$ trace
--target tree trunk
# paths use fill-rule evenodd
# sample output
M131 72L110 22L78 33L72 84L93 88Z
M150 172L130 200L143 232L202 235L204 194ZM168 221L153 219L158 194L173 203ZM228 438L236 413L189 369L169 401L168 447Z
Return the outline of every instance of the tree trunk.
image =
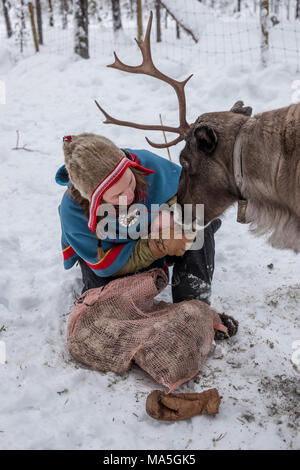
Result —
M182 21L183 20L178 19L174 14L168 7L167 4L160 0L161 5L165 8L166 12L166 18L167 20L167 15L169 15L171 16L173 20L175 20L179 27L183 30L189 35L190 35L196 44L198 41L197 37L195 35L192 30L187 27Z
M237 11L240 12L241 12L241 0L237 0Z
M161 0L157 0L155 1L156 17L156 26L157 38L157 42L161 42L161 14L160 6L161 8L160 1Z
M53 9L52 0L48 0L49 9L48 7L49 15L49 26L52 27L54 26L54 22Z
M269 11L269 0L260 0L260 12L261 34L261 55L262 63L265 67L266 66L268 61L269 43L269 33L268 29Z
M177 39L180 39L180 31L179 24L176 20L176 35Z
M290 20L290 0L286 0L287 14L287 20Z
M118 32L121 28L122 30L121 13L120 4L120 0L112 0L112 8L113 24L113 28L114 32Z
M68 15L67 17L68 9L68 0L60 0L60 7L62 18L62 25L63 29L66 29L68 25Z
M130 18L132 19L134 15L134 11L133 4L134 0L130 0Z
M74 0L74 13L75 35L75 45L74 50L76 54L83 58L88 59L89 57L89 52L88 29L88 0Z
M140 40L140 42L143 38L143 30L142 11L142 1L140 0L136 0L137 14L137 22L138 36L138 40Z
M43 40L42 21L42 16L40 0L36 0L36 16L37 20L38 36L39 44L43 45Z
M296 19L299 19L300 17L300 0L296 0Z
M3 11L5 20L7 35L7 36L9 39L12 35L12 31L10 19L8 6L7 4L7 0L2 0L3 6Z
M20 0L20 9L21 7L20 16L20 50L23 54L24 40L26 25L25 21L24 4L24 0Z
M32 2L29 2L28 5L31 22L33 38L36 51L37 52L39 52L39 47L37 33L35 23L34 12L34 8Z

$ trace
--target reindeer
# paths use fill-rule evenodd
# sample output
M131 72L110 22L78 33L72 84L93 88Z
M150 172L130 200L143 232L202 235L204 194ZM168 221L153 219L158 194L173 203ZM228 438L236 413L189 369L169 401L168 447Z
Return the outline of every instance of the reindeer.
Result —
M186 104L184 88L191 76L181 82L170 78L158 70L153 63L150 44L150 35L153 15L151 11L144 40L137 42L143 57L142 64L138 66L129 66L121 62L115 52L115 62L110 67L133 73L148 75L161 80L171 85L177 94L179 105L179 127L173 127L158 125L144 125L118 120L109 115L96 101L98 107L106 117L105 123L109 123L146 130L160 130L176 133L180 136L170 142L158 144L146 139L149 144L156 148L169 147L185 140L185 146L181 152L179 160L182 166L182 171L178 191L178 202L181 206L192 203L194 220L196 204L204 204L205 213L204 218L205 225L219 217L232 205L238 201L238 222L250 224L250 231L258 235L269 233L268 241L273 247L281 249L290 249L297 253L300 251L300 103L251 116L252 108L239 101L228 111L206 113L199 116L193 124L188 124L186 120Z

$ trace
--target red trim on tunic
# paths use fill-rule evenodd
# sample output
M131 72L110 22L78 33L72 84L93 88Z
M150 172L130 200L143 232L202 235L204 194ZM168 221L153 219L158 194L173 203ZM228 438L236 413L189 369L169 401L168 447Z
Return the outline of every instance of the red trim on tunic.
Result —
M73 249L70 244L68 247L63 250L63 255L64 261L65 261L73 256L75 253L74 249Z
M106 269L108 267L113 263L118 256L122 249L125 244L124 242L123 244L119 244L116 246L107 251L103 258L96 263L94 264L89 263L85 260L84 260L88 266L94 270Z
M91 197L89 218L88 225L89 229L94 232L96 225L97 213L103 194L118 181L129 166L135 167L143 170L146 174L155 173L155 170L149 169L144 167L139 164L139 160L135 155L130 153L134 160L133 161L126 157L123 157L120 161L115 167L98 185L94 190Z

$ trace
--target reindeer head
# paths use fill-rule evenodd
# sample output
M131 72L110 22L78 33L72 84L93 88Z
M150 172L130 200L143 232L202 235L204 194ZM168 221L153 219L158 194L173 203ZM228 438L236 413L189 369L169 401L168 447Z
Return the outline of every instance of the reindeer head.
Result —
M239 199L239 192L234 178L233 163L233 150L236 138L240 128L252 113L251 107L244 107L243 102L238 101L230 111L201 114L191 126L186 138L186 144L180 154L180 161L182 169L178 192L178 201L181 205L188 204L204 204L204 218L206 223L219 216L234 202Z
M136 41L141 51L143 59L140 66L129 66L120 61L115 52L115 61L110 67L133 73L149 75L170 84L176 92L179 104L179 127L173 127L158 125L143 125L131 122L118 120L109 115L96 101L97 106L106 117L105 123L114 124L147 130L160 130L180 134L177 138L170 142L162 144L153 143L146 137L147 143L156 148L167 148L185 139L186 144L180 155L180 162L183 167L178 190L178 204L204 204L205 222L206 223L222 214L226 208L239 199L239 192L235 183L233 172L232 156L235 140L241 126L251 114L252 109L244 106L242 101L237 101L230 111L202 114L193 124L189 125L186 120L186 103L184 91L184 87L192 75L182 82L172 79L161 72L154 65L151 54L150 37L153 14L151 12L144 41Z

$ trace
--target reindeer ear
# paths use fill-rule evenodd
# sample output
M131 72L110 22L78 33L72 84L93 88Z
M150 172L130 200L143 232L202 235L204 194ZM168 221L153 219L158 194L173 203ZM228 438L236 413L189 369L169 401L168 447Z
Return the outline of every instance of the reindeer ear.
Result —
M233 106L230 111L235 113L240 114L247 116L251 116L252 112L252 107L245 107L243 101L237 101Z
M196 140L198 149L203 151L206 153L210 153L214 151L216 147L218 139L214 129L206 125L200 125L194 129L194 136Z

